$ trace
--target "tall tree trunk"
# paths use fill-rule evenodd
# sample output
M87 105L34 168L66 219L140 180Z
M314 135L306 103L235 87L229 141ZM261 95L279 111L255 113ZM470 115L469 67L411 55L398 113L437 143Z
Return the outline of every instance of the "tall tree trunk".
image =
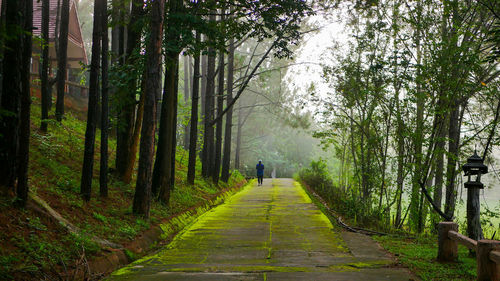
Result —
M112 54L113 52L114 57L113 61L122 64L124 60L123 56L125 52L125 36L124 16L126 9L122 0L112 0L112 29L111 50Z
M397 182L396 197L397 195L395 226L398 227L401 225L402 196L403 192L404 178L404 137L403 130L404 132L403 122L401 114L401 110L399 98L399 88L397 88L396 98L397 120Z
M456 188L455 184L457 168L456 170L459 152L460 131L459 126L459 106L452 102L451 107L452 110L450 114L448 133L449 137L448 146L447 171L446 191L445 202L445 213L449 218L453 217L455 209L456 201Z
M225 130L224 146L222 167L221 178L222 182L228 182L230 176L229 172L230 168L231 148L232 132L232 117L233 109L231 108L227 113L226 117ZM226 104L229 105L232 100L232 92L234 80L234 39L230 39L229 45L228 62L227 88L227 95Z
M194 59L194 63L192 95L191 111L190 130L190 137L188 166L187 179L188 183L192 185L194 184L196 169L196 156L198 121L198 101L199 97L200 63L200 52L198 51L195 55ZM200 40L200 33L198 30L196 33L196 41L198 46Z
M123 181L126 172L127 162L130 159L129 154L131 149L134 127L137 126L135 117L136 113L136 104L137 84L136 79L130 79L126 89L121 89L121 95L120 99L123 104L118 114L117 142L116 155L116 169L119 176ZM127 39L125 59L127 64L137 64L136 55L139 51L142 26L140 23L140 19L143 15L144 11L143 12L144 0L132 0L131 6L132 5L130 17L130 20L127 31Z
M446 3L444 3L444 8L442 13L441 34L441 39L443 43L441 50L441 58L440 73L438 78L440 82L439 96L438 99L434 118L436 119L438 129L436 137L435 158L435 175L434 173L435 181L434 186L433 201L435 205L441 208L442 204L442 193L444 169L445 140L446 136L446 121L448 118L448 110L445 106L446 98L446 80L447 68L445 62L448 56L445 56L446 50L446 43L448 39L447 34L447 12ZM442 219L437 213L433 212L431 216L432 224L433 226L432 231L437 233L437 225Z
M243 116L241 106L241 101L238 109L238 113L237 132L236 140L235 155L235 159L234 168L237 170L241 169L240 168L240 163L241 143L242 132L243 122Z
M222 142L223 124L223 120L221 117L216 124L215 146L214 153L215 153L214 160L214 164L212 172L212 178L214 183L218 183L220 174L221 164ZM218 74L218 83L217 106L217 116L221 115L223 111L224 101L224 81L225 77L224 70L225 67L224 62L224 51L219 51Z
M107 1L104 1L101 18L102 54L101 63L102 71L101 78L102 76L101 88L102 86L101 95L101 143L100 174L100 197L107 197L108 195L108 140L109 118L108 86L108 61L109 45L108 32Z
M0 27L5 29L6 27L6 5L7 1L1 1L0 6ZM5 44L5 40L4 36L0 36L0 55L4 55ZM1 105L2 95L3 89L2 84L3 86L3 75L0 75L0 107ZM3 73L3 60L1 60L0 63L0 73L4 74ZM1 189L0 192L1 194Z
M421 24L422 4L421 0L418 0L416 9L417 19L417 23L415 39L417 58L416 89L416 106L417 110L416 115L416 127L414 139L414 145L415 161L413 171L412 185L410 214L409 218L410 228L420 233L423 230L419 228L420 214L419 201L420 203L420 187L419 183L422 177L422 145L423 141L424 113L425 99L422 91L421 74L420 66L421 62Z
M70 4L70 0L62 0L61 13L58 53L57 85L56 113L57 121L61 122L64 114L64 102L65 86L67 75L67 56L68 40L69 20Z
M179 61L177 61L176 69L175 84L174 83L175 88L174 89L175 95L173 96L174 100L173 107L174 111L172 123L171 125L173 129L171 137L172 137L170 165L171 172L170 176L169 197L170 199L170 194L173 190L175 186L175 174L176 160L177 138L178 112L178 95L179 89L178 91L179 83ZM181 0L179 3L182 4Z
M456 205L456 199L457 189L455 183L457 175L457 164L459 156L460 145L460 105L457 100L459 97L459 90L455 88L455 91L448 90L449 94L448 98L449 102L449 107L450 113L449 118L448 137L448 156L447 161L446 184L445 207L445 213L449 218L453 217ZM457 31L460 25L460 21L458 11L458 0L448 1L450 2L445 1L445 7L447 10L452 12L452 26L446 40L447 46L449 49L447 51L447 67L451 68L450 74L448 75L447 80L456 81L460 75L455 62L457 52L458 36Z
M17 36L6 36L3 57L3 77L0 118L0 157L0 161L3 167L0 171L0 194L13 196L14 192L14 185L18 174L17 167L17 162L19 139L19 128L20 98L22 94L21 82L22 78L21 74L22 54L23 35L19 34L19 27L23 26L23 20L20 12L24 9L23 2L16 0L4 0L5 4L5 30L6 34L12 34Z
M28 193L29 189L28 182L29 146L30 136L30 107L31 103L30 86L30 68L32 52L32 34L31 34L33 26L33 0L23 0L24 4L23 16L24 22L24 28L25 32L23 38L22 71L21 75L22 83L22 89L20 113L20 125L18 161L18 169L17 198L17 202L21 207L25 207L28 199Z
M85 201L90 201L91 195L91 189L93 173L96 125L97 121L99 92L99 74L101 46L102 10L107 0L100 0L95 2L94 11L94 20L92 44L92 54L90 70L89 93L87 119L85 138L85 144L80 191Z
M145 86L146 78L146 69L143 75L143 80L141 88L141 95L138 106L137 111L137 115L135 123L133 135L132 137L130 149L126 163L125 169L125 173L123 176L123 182L130 183L134 170L137 153L142 125L144 110L144 105L145 93L144 95L146 84Z
M176 125L176 114L177 100L176 83L178 67L178 54L170 54L165 57L166 63L165 80L160 119L158 143L153 175L153 194L157 194L160 201L168 204L170 197L170 192L173 187L172 180L174 178L173 169L175 166L175 154L176 141L175 143Z
M396 128L397 150L397 162L396 199L396 211L394 225L397 229L401 224L402 199L404 180L404 135L403 133L404 129L400 101L400 93L401 83L399 79L397 55L396 51L399 49L397 37L398 37L399 25L399 2L396 0L393 1L393 15L392 24L393 32L394 64L393 66L394 70L394 74L393 85L395 93L396 117L397 126Z
M205 106L204 129L202 166L202 177L208 177L213 167L213 163L214 133L213 126L211 125L211 121L213 117L214 107L213 103L215 90L215 51L213 48L209 48L207 62L207 78L205 94ZM215 21L215 16L211 16L211 21Z
M42 48L40 78L41 76L41 121L40 130L43 132L47 132L48 123L47 125L50 101L48 80L49 62L49 27L50 5L50 0L42 0L42 21L41 32L43 44Z
M189 56L185 54L184 59L184 67L183 65L184 71L184 99L185 105L186 107L189 101L190 89L190 73ZM184 131L184 140L183 145L185 150L188 150L189 146L189 130L190 128L189 123L185 124Z
M434 184L433 201L436 206L441 207L442 203L442 188L443 184L444 164L445 143L446 133L446 127L445 123L447 114L444 112L447 110L439 106L443 102L438 100L438 108L435 117L437 123L438 121L437 129L435 153L435 161L434 177L435 179ZM442 219L437 213L432 213L431 218L433 226L435 226L434 230L437 230L437 224Z
M141 134L139 162L138 172L133 204L133 213L140 214L149 217L151 198L152 165L154 153L154 142L156 111L156 98L160 89L160 71L164 10L164 0L151 0L151 22L150 26L151 30L151 34L146 48L147 64L146 87L144 105L144 116Z
M200 108L200 119L204 122L206 115L205 109L206 105L206 91L208 63L208 58L207 56L202 54L201 57L201 82L200 97L201 101ZM201 163L203 163L204 159L203 160L204 150L203 148L199 153L200 157ZM205 136L205 132L203 129L203 133L200 136L200 141L204 141Z
M155 164L153 174L153 194L158 193L159 200L168 204L170 197L170 192L173 188L175 181L175 159L177 119L176 116L177 112L178 78L178 74L179 56L180 50L174 47L172 47L167 50L165 58L165 79L164 90L161 110L157 151ZM179 34L176 30L176 21L174 16L168 19L167 41L172 42L177 42L179 38ZM169 16L178 13L182 7L182 0L173 0L169 2Z

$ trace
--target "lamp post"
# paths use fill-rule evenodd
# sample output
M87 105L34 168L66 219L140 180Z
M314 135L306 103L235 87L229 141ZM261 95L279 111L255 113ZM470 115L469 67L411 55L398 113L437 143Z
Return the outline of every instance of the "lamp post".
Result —
M482 174L488 173L488 167L483 164L483 159L477 155L476 150L473 155L467 159L467 163L463 165L462 169L467 177L467 182L464 183L464 186L467 190L467 233L468 237L475 240L479 240L483 239L483 235L480 222L480 210L479 193L484 187L480 180ZM471 176L476 176L475 180L471 180Z

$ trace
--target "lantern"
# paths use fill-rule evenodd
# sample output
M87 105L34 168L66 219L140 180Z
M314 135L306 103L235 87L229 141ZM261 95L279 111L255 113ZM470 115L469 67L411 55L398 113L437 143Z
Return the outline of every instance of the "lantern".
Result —
M467 182L463 183L465 188L474 188L483 189L484 185L480 181L482 174L488 173L488 167L483 164L483 159L477 155L476 150L473 155L467 159L467 163L462 166L464 173L468 178ZM475 181L472 181L470 177L476 175Z

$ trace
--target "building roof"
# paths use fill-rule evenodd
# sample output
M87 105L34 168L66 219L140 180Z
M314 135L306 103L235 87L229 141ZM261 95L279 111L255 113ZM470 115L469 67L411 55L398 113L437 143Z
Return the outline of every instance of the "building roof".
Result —
M69 30L68 31L68 62L72 68L78 68L80 61L87 64L88 62L79 20L78 15L77 6L75 0L70 0ZM56 57L55 50L53 43L56 37L56 29L58 2L61 5L62 0L49 0L50 4L49 37L49 44L50 48L49 52L51 59L55 60ZM41 35L42 9L42 0L33 0L33 35L40 37ZM39 51L38 43L34 43L34 51ZM1 7L2 0L0 0L0 5Z

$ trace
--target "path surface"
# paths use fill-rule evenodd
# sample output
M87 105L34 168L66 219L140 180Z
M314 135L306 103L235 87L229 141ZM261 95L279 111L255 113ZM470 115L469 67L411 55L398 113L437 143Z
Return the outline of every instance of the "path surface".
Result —
M154 255L146 257L112 274L107 280L392 280L413 280L407 270L390 268L391 260L371 239L363 235L341 232L334 228L328 219L311 201L299 184L290 179L265 179L263 186L249 186L224 203L203 215L172 242Z

